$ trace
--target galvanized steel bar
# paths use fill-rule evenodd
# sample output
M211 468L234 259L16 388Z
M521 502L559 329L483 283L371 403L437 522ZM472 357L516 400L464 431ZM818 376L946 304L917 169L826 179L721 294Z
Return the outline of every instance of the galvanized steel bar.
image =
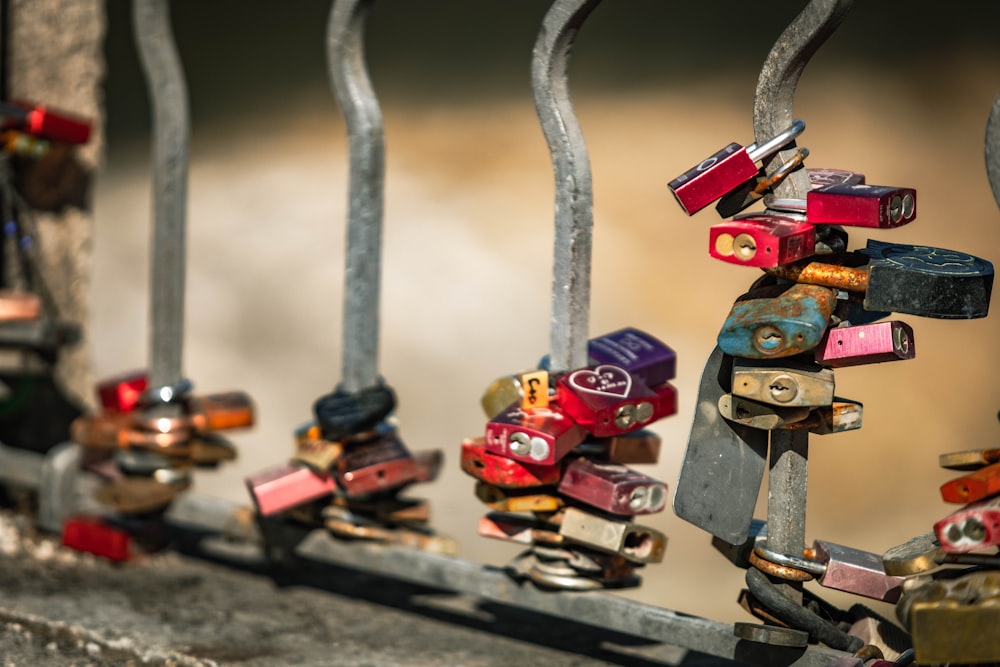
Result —
M385 159L383 120L378 101L373 90L364 58L364 27L373 0L334 0L327 27L327 54L333 92L346 121L349 140L350 162L349 200L346 249L343 323L342 388L347 391L355 391L377 384L381 255Z
M808 475L808 430L782 430L771 431L768 485L768 510L767 521L768 527L767 548L780 554L802 556L805 544L806 507ZM798 603L802 601L801 587L789 584L784 592Z
M172 34L168 0L134 0L134 33L151 100L153 139L152 153L153 169L153 206L150 321L149 382L154 387L176 384L182 377L186 248L186 206L188 167L189 121L187 88Z
M987 174L993 194L998 206L1000 206L1000 94L998 94L994 101L990 112L985 135L985 160Z
M586 366L587 354L593 214L592 182L587 148L568 91L568 67L571 49L579 28L601 0L556 0L547 13L533 50L532 80L536 110L551 154L555 175L555 239L550 347L551 370L564 370Z
M756 142L763 142L790 126L793 120L792 113L795 91L803 69L819 48L841 23L853 4L853 0L812 0L782 33L767 56L757 83L754 107L754 129ZM784 199L804 199L809 189L809 181L805 170L798 170L790 175L774 189L774 197ZM792 143L789 147L764 161L769 175L794 156L796 144Z

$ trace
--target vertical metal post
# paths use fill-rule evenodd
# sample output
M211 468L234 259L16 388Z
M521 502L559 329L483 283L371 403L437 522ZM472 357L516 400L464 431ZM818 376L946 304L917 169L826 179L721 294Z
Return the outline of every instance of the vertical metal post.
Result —
M767 542L768 548L779 553L802 557L805 545L805 534L808 469L808 430L781 430L771 431L768 488L768 531ZM801 584L782 584L785 593L798 603L802 602Z
M581 25L601 0L556 0L547 13L533 50L532 79L536 110L551 154L556 183L555 218L555 241L550 354L551 370L564 370L586 366L589 311L593 210L591 173L587 148L569 96L567 74L571 47Z
M152 109L153 214L150 322L149 381L155 387L176 385L181 379L184 320L186 201L188 166L189 121L187 88L171 30L168 0L134 0L134 31L141 62L150 93Z
M1000 94L998 94L994 101L990 112L985 135L985 160L988 179L995 199L1000 207Z
M792 110L795 91L802 72L809 61L824 42L839 26L852 6L854 0L812 0L780 36L765 60L756 88L754 110L754 128L756 142L763 142L790 126L793 120ZM775 198L792 199L804 199L809 189L809 180L805 169L792 172L774 191ZM770 174L794 156L795 143L764 161Z
M379 105L371 84L364 57L364 27L373 0L334 0L327 27L327 54L333 92L346 121L349 139L350 171L343 320L342 389L351 392L377 384L381 251L385 160L383 121Z

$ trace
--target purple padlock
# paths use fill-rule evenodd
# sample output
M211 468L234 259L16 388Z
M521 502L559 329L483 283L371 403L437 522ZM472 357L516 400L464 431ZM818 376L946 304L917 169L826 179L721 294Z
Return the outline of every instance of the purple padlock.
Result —
M640 330L629 327L592 339L588 343L589 365L610 364L621 367L630 374L639 378L649 387L656 387L674 378L676 367L676 352L658 339Z

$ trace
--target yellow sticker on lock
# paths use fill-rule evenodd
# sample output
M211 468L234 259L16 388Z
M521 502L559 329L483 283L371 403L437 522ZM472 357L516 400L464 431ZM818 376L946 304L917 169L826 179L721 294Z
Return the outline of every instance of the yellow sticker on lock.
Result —
M549 375L547 371L541 370L521 374L522 400L521 406L523 410L530 410L542 408L547 408L549 404Z

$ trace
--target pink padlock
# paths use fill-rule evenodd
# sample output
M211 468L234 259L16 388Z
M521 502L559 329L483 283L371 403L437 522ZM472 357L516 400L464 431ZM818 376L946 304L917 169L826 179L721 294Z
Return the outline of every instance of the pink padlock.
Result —
M911 327L902 321L885 321L876 323L854 326L839 326L828 329L814 353L816 361L823 366L835 368L910 359L915 357L914 335Z
M903 578L886 574L880 555L816 539L813 545L816 555L816 560L825 565L825 571L816 579L821 586L887 602L894 603L900 598Z
M560 408L594 437L610 437L636 430L676 412L676 390L667 382L654 390L621 367L610 364L603 364L566 373L556 382L556 400Z
M623 465L603 462L581 457L566 465L558 489L559 493L583 502L613 514L629 516L657 513L665 508L667 496L667 488L665 484L651 477L633 470Z
M953 553L964 553L986 547L1000 545L1000 495L988 499L972 503L937 522L933 528L943 551Z
M281 465L261 472L247 478L245 482L260 516L269 516L321 498L336 491L337 487L335 480L328 475L318 473L305 466L297 466Z

